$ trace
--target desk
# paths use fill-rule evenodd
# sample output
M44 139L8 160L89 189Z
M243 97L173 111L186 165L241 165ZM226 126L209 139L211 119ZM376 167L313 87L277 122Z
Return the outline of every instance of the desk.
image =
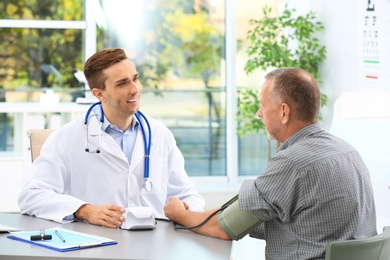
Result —
M172 223L164 221L158 221L156 229L147 231L130 231L118 229L112 229L79 222L62 225L58 223L34 217L18 214L0 214L0 224L18 228L24 231L37 230L41 228L47 229L59 226L68 229L109 238L116 240L119 244L67 252L59 252L22 242L6 238L7 234L0 234L0 259L5 260L38 259L55 260L118 259L163 259L176 260L203 259L207 260L230 259L232 242L213 238L197 234L191 231L178 230L174 230Z

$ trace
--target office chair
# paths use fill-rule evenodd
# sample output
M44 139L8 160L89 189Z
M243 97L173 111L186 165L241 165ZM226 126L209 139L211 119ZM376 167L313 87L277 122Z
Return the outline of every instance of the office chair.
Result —
M39 156L42 146L46 139L55 129L30 129L27 131L27 135L30 141L30 145L31 157L32 162Z
M338 241L332 242L327 245L326 250L325 260L390 260L390 226L385 226L382 233L372 237L361 239Z

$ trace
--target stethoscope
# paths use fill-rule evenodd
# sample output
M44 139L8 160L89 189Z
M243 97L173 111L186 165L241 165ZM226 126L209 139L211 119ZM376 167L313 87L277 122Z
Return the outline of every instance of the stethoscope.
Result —
M86 138L85 139L85 151L89 153L100 153L100 149L102 145L102 127L104 120L104 114L103 109L100 102L95 102L97 103L92 104L86 113L84 121ZM153 187L152 183L149 179L149 168L150 160L151 138L152 135L150 125L146 117L141 111L138 111L134 114L137 119L140 125L143 137L144 143L144 150L145 154L144 165L144 181L143 188L147 191L151 191ZM95 149L90 149L88 146L88 134L89 116L92 110L96 105L100 105L100 114L99 125L100 129L99 140L99 146ZM149 135L148 136L148 142L146 139L146 132L141 120L141 116L145 122L148 128Z

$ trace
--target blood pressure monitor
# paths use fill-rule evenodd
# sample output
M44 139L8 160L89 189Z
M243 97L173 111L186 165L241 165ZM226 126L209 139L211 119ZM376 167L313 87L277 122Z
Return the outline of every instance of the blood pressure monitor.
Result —
M242 238L259 225L265 222L256 216L250 211L243 211L239 209L238 198L238 194L230 200L221 207L222 211L217 215L218 222L220 226L223 230L230 238L234 240L238 240Z

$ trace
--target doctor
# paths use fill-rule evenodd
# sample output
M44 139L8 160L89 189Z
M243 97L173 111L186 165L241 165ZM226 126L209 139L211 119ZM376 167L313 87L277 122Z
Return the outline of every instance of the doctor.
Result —
M194 211L203 211L204 201L188 178L184 168L184 159L176 144L174 137L164 124L147 116L143 117L138 115L139 105L142 88L135 65L127 57L123 50L118 48L100 51L89 58L85 64L84 73L93 94L101 103L94 106L87 115L65 125L51 134L43 146L39 157L35 160L25 178L18 201L21 212L61 223L69 223L76 219L111 228L118 228L124 220L122 214L127 207L147 206L152 208L156 217L165 217L163 209L169 195L182 199L185 207ZM150 148L150 155L146 156L147 148ZM149 158L149 163L145 163L145 158Z

